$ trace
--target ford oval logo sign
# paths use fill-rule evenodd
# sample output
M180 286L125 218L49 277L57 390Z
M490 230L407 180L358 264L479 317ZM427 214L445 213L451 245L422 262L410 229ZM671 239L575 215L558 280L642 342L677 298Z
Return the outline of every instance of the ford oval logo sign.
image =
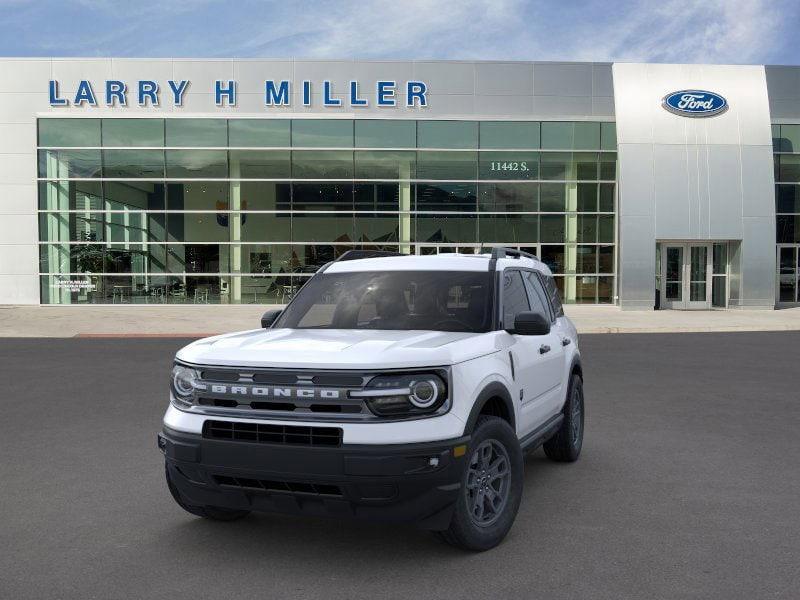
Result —
M684 90L671 93L664 97L662 103L665 109L675 114L690 117L707 117L717 115L727 110L728 106L727 100L720 95L712 92L700 90Z

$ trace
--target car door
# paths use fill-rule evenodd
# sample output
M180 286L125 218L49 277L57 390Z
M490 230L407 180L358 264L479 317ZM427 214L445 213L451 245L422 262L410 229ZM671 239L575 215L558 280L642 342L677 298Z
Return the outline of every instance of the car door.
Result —
M515 391L519 409L519 433L524 436L547 419L547 401L552 397L553 387L558 385L558 378L554 376L555 367L549 355L558 350L558 340L553 332L543 336L530 336L507 333L513 340L509 348L509 357L513 366ZM501 314L504 329L513 329L514 319L518 313L531 310L531 304L522 275L522 271L515 269L506 269L502 275ZM542 312L549 318L550 312ZM536 301L539 306L541 301Z
M549 297L549 290L545 289L543 278L540 273L532 271L524 271L523 277L531 302L532 310L540 311L551 319L550 345L550 351L545 354L543 361L547 366L546 370L549 384L547 397L542 399L547 417L554 415L560 411L566 394L565 383L566 372L567 344L573 342L560 323L559 312L563 318L563 311L559 303L556 308ZM566 344L564 339L570 339Z

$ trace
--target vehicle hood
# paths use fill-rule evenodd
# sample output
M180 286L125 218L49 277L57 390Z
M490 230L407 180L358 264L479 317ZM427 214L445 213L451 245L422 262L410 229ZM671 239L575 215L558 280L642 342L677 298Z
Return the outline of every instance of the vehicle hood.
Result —
M258 329L201 339L181 349L176 356L179 360L195 364L237 366L294 368L345 368L360 369L420 367L451 365L497 351L494 336L488 333L421 331L311 329Z

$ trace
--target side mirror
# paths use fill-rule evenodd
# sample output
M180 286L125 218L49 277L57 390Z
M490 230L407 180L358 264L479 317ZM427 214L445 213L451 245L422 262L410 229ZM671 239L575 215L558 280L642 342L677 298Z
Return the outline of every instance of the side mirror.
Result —
M545 335L549 333L551 328L550 319L538 312L527 311L516 314L514 325L514 329L508 332L520 335Z
M270 328L273 324L283 312L281 309L274 309L266 311L262 316L261 319L261 327L267 329L265 328Z

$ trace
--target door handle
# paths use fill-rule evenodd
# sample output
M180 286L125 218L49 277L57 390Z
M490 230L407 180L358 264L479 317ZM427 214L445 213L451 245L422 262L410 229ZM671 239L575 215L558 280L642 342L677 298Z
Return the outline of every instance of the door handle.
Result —
M571 343L571 339L569 338L563 338L561 342L562 346L567 346Z
M544 354L548 352L550 352L551 349L550 346L544 344L540 346L539 351L540 354Z

